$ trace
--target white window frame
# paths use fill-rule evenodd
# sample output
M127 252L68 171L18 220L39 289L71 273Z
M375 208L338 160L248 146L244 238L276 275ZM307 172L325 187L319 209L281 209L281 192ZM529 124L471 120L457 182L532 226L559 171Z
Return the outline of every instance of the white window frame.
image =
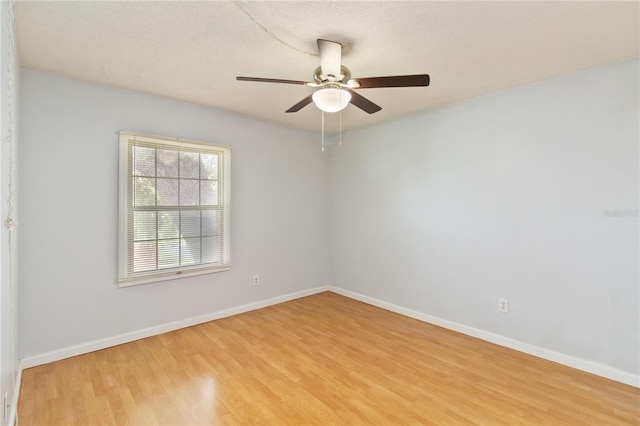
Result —
M231 269L230 216L231 186L230 175L231 147L224 145L217 145L201 142L141 134L121 130L119 141L119 229L118 286L123 287L175 279L185 277L224 271ZM133 212L136 208L133 204L133 179L134 181L132 145L139 144L161 148L177 149L190 152L213 153L219 155L218 170L218 203L216 209L221 217L217 231L221 248L220 262L187 266L183 266L140 272L133 272L133 230L132 222ZM175 211L196 210L203 210L212 207L199 205L187 207L174 206L170 208ZM153 206L159 210L167 210L167 207Z

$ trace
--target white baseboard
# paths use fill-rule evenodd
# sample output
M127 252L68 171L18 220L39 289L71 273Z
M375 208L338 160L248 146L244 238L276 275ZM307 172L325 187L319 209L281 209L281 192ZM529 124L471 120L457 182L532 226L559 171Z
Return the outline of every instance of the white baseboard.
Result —
M17 384L16 395L19 395L19 387L21 382L22 370L28 368L87 353L130 342L144 338L243 313L326 291L331 291L356 300L416 319L499 345L561 364L616 381L640 388L640 376L613 368L609 366L560 353L493 333L409 309L337 287L327 285L280 296L196 317L164 324L82 344L77 345L38 355L25 357L21 360ZM12 405L10 416L15 416L15 409ZM17 396L13 402L17 406Z
M282 303L329 290L329 285L314 288L284 295L204 315L168 323L114 336L64 348L57 350L37 355L24 357L20 362L21 368L29 368L72 357L145 338L215 320Z
M606 365L560 353L534 345L516 340L500 335L419 312L386 302L351 291L329 285L329 291L375 306L425 322L432 324L518 351L574 368L593 374L636 387L640 388L640 375L635 375Z

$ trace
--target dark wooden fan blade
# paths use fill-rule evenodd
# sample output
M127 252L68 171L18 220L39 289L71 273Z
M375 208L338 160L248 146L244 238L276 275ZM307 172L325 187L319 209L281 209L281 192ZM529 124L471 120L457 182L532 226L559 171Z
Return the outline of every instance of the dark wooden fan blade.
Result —
M428 74L420 74L418 75L388 76L380 77L359 78L354 80L360 84L359 89L367 88L400 87L407 87L428 86L430 82L430 78Z
M380 111L382 108L376 104L359 94L352 90L345 89L351 94L351 98L350 103L370 114Z
M294 105L285 112L287 113L291 113L296 112L300 110L312 102L312 95L309 95Z
M291 80L279 79L266 78L252 77L248 77L238 76L235 78L239 81L249 81L258 82L279 83L290 84L305 85L308 83L304 81Z

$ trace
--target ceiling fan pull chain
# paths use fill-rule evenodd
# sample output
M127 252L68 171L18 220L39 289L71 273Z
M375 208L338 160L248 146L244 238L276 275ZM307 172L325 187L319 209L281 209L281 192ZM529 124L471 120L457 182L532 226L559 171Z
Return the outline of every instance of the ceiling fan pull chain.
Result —
M322 112L322 131L321 142L322 152L326 151L325 150L324 134L325 120L325 115L323 110Z
M341 125L341 112L340 110L339 117L339 146L341 146L342 142L341 134L342 130Z

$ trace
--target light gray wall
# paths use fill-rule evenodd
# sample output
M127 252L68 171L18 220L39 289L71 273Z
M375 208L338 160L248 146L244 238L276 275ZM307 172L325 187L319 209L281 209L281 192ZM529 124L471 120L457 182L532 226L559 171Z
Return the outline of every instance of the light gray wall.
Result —
M61 78L28 70L22 70L22 109L21 202L23 207L21 220L20 299L21 357L31 356L174 321L186 319L326 284L328 267L326 228L326 174L327 156L322 154L315 135L261 122L253 119L170 100ZM118 140L118 130L124 130L232 145L232 242L233 267L231 271L120 289L116 288ZM261 286L254 287L251 281L254 274L260 274Z
M331 146L328 156L320 153L316 135L166 99L74 81L26 70L22 74L20 318L21 357L34 355L216 311L328 283L410 309L629 372L639 374L638 205L638 61L630 61L513 89L382 125L344 133L342 146ZM116 289L116 248L117 132L122 129L233 145L233 269L229 272L123 289ZM497 298L509 298L511 313L497 313ZM251 276L260 273L262 286L252 287Z
M6 1L0 5L0 82L0 127L1 131L0 150L0 413L4 412L10 422L9 415L2 406L2 398L7 395L9 405L15 399L14 390L18 368L18 327L17 323L18 263L18 228L13 229L10 242L8 230L4 225L9 213L7 201L9 196L9 174L12 174L13 209L12 220L19 222L17 196L18 187L17 170L19 135L18 129L19 117L18 111L19 83L19 61L15 56L13 62L9 63L9 29L11 21ZM12 94L9 90L9 67L13 76ZM9 114L9 102L12 102L13 118ZM9 143L10 127L13 135L11 146ZM14 165L10 167L10 156L14 159ZM0 424L6 424L5 420L0 416ZM14 43L14 57L16 54L16 48Z
M330 168L332 284L407 308L635 374L640 373L638 243L639 68L637 60L586 71L498 93L382 125L343 134L343 144L339 149L331 148ZM497 311L498 298L509 298L511 311L507 315Z

